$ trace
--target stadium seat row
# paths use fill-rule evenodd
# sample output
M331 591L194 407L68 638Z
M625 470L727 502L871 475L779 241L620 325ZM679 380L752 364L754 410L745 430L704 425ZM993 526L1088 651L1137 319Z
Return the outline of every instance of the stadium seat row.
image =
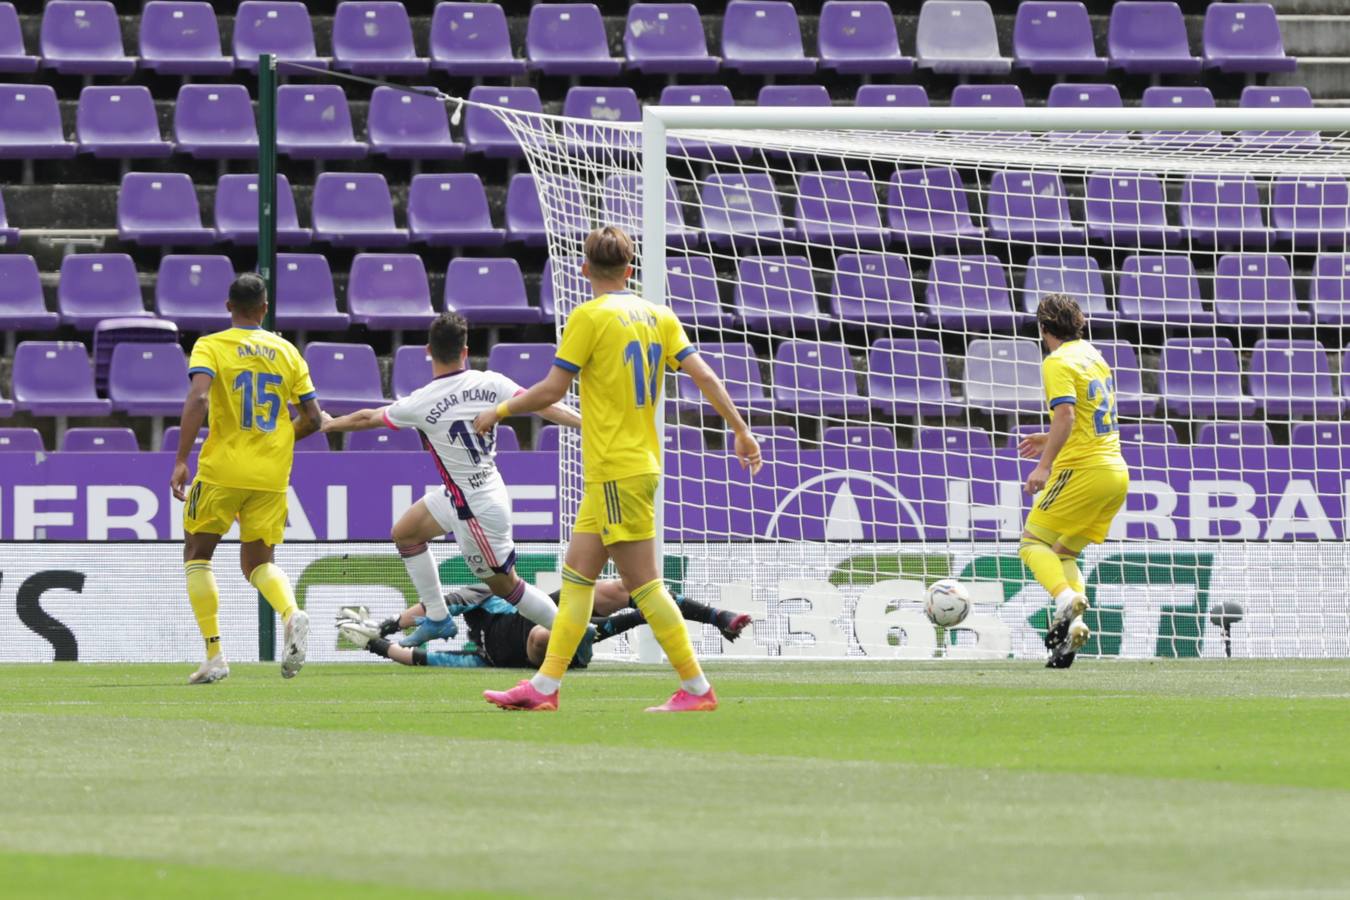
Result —
M1213 4L1206 11L1202 57L1192 56L1181 11L1175 2L1120 2L1113 6L1107 37L1108 58L1097 56L1087 11L1081 2L1021 2L1014 27L1012 59L1001 55L993 12L985 0L927 0L920 9L914 58L903 54L891 6L881 0L832 0L823 5L818 26L819 57L805 55L797 8L786 0L730 0L720 23L722 57L710 56L699 10L690 3L634 3L623 30L624 58L612 57L603 19L594 3L540 3L531 8L525 38L526 59L515 58L504 11L494 3L438 3L430 24L429 57L418 56L408 12L399 2L339 2L332 26L333 67L353 73L416 76L435 70L466 76L515 76L531 69L550 75L616 76L626 67L646 74L710 74L722 68L749 74L809 74L820 68L859 74L904 74L916 67L959 74L1006 74L1015 65L1041 74L1097 74L1111 67L1134 73L1193 74L1208 66L1226 72L1272 72L1293 70L1296 61L1285 54L1274 11L1269 4ZM233 26L232 59L221 54L220 26L210 3L153 1L145 4L139 23L139 57L125 55L116 9L108 0L54 0L45 6L41 29L41 65L69 75L128 75L138 66L164 74L219 75L236 68L252 70L260 53L275 53L281 61L326 68L330 61L317 55L313 25L303 2L241 2ZM0 71L33 71L40 60L26 54L13 5L0 3Z

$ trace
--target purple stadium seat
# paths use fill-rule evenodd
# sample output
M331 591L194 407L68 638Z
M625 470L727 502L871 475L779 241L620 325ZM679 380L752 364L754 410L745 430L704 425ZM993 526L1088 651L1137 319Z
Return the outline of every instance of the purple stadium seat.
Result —
M62 122L55 92L51 86L35 84L0 84L0 158L19 159L61 159L73 157L76 152L76 145L65 140Z
M709 55L705 33L697 7L691 3L639 3L630 5L624 35L624 49L628 68L646 74L705 74L717 72L721 59Z
M1113 84L1100 84L1068 83L1057 83L1051 87L1047 100L1047 106L1059 108L1071 107L1088 108L1118 108L1124 106L1118 87Z
M1324 447L1340 449L1350 445L1350 422L1332 421L1334 422L1309 422L1293 424L1290 430L1290 445L1296 447Z
M471 172L448 174L422 174L414 176L409 190L407 212L411 240L435 246L454 246L495 247L505 243L506 231L493 226L485 190L478 174Z
M561 426L551 424L543 426L535 437L533 450L537 452L543 452L558 453L560 449L560 442L562 430Z
M329 452L331 448L327 435L317 432L295 442L294 447L294 452Z
M53 331L60 325L59 315L46 309L43 291L36 262L31 255L9 253L0 255L0 330L7 331L31 330L36 331Z
M954 455L961 456L970 456L974 455L987 456L995 451L990 433L979 427L938 427L921 429L917 445L918 450L939 452L944 454L949 458Z
M1159 325L1211 324L1215 318L1202 305L1198 279L1190 257L1183 254L1145 254L1128 257L1123 263L1117 286L1117 316L1123 320Z
M960 174L954 168L929 167L900 170L890 177L885 211L892 238L916 249L953 247L962 242L982 238L983 231L971 218L968 200Z
M221 53L221 38L215 13L210 3L193 0L151 0L143 6L139 26L139 46L142 67L162 75L228 75L233 69L233 61Z
M134 415L155 416L177 415L182 409L185 387L189 379L186 358L181 347L175 343L146 344L136 343L120 343L114 348L109 372L108 395L114 410Z
M8 222L3 200L3 194L0 192L0 248L6 248L15 247L20 239L19 230L10 226Z
M174 138L178 151L199 158L245 159L256 157L258 152L258 136L255 116L247 88L236 84L185 84L179 90L174 108Z
M731 326L733 319L721 306L717 278L712 260L706 256L668 256L666 261L667 283L666 303L686 327L696 327L723 328Z
M1086 181L1085 217L1089 236L1092 240L1114 246L1133 247L1165 247L1174 245L1179 239L1180 229L1167 223L1165 191L1161 179L1150 174L1130 172L1099 172L1088 174Z
M433 374L431 358L424 346L405 345L398 348L394 355L391 380L394 397L400 399L409 395L432 380Z
M833 248L881 248L886 242L887 236L882 224L874 186L868 174L861 169L801 174L798 184L796 207L796 219L803 238L812 243L828 245Z
M1092 25L1085 6L1076 0L1029 0L1019 4L1014 25L1013 52L1016 65L1036 74L1057 75L1089 75L1105 73L1108 61L1097 55L1094 45Z
M282 85L277 91L277 149L279 153L298 159L340 159L363 158L368 154L368 144L355 140L350 112L343 87L333 84Z
M986 201L986 212L990 236L997 239L1030 243L1081 244L1084 240L1084 230L1071 222L1067 198L1063 182L1053 171L999 171L992 176Z
M333 65L336 69L367 75L420 75L428 72L429 60L416 55L410 19L404 3L385 0L354 2L338 2L332 28Z
M1350 254L1322 254L1317 257L1309 294L1310 306L1317 324L1340 326L1350 325Z
M445 278L444 299L445 310L459 311L471 325L520 325L539 323L541 311L529 305L519 264L514 258L481 258L459 257L450 261Z
M283 73L292 70L283 63L292 62L320 68L328 68L329 61L316 55L313 27L305 4L296 0L289 2L265 2L261 0L246 0L239 5L235 18L233 37L233 54L236 67L256 73L259 55L266 53L274 54L279 62L278 70Z
M610 56L608 39L598 7L590 3L548 3L531 6L526 35L526 48L529 66L547 75L581 75L614 76L621 72L624 61Z
M568 139L584 146L598 145L603 153L631 152L637 148L640 136L619 135L611 128L604 127L617 122L641 122L641 106L633 89L626 87L602 87L573 86L565 94L562 115L569 118L594 121L596 126L585 125L571 126L568 130Z
M949 104L954 107L983 107L1012 108L1025 106L1025 101L1020 87L1014 84L963 84L953 87Z
M1064 293L1074 297L1090 321L1100 319L1112 319L1114 315L1108 303L1104 281L1098 262L1090 256L1037 255L1029 257L1022 284L1022 310L1033 315L1045 294Z
M1195 433L1194 444L1202 446L1255 447L1273 446L1274 442L1269 426L1262 422L1207 422L1201 424Z
M1253 179L1244 175L1189 175L1183 184L1180 201L1180 219L1182 234L1193 244L1210 247L1219 246L1264 246L1270 237L1262 216L1257 186Z
M249 246L256 245L258 236L258 176L254 174L225 174L218 179L214 207L215 232L218 240ZM312 230L299 227L296 205L290 184L284 174L277 174L276 201L277 221L276 238L278 246L306 246L312 242Z
M166 428L162 436L159 449L162 452L176 452L178 446L181 430L179 426L175 425ZM210 432L204 426L199 432L193 446L199 451Z
M10 2L2 2L0 6L0 73L9 74L32 73L38 68L39 58L27 54L24 46L22 30L14 5Z
M1247 368L1247 386L1258 407L1268 416L1284 418L1298 416L1338 416L1345 403L1338 394L1331 374L1327 354L1322 344L1314 340L1263 339L1257 342Z
M211 332L230 327L230 316L225 307L229 287L237 274L229 257L221 255L167 255L161 258L155 285L155 306L158 317L174 322L182 331Z
M106 394L112 358L117 347L124 343L136 345L168 344L179 345L179 334L176 324L146 315L121 318L108 318L98 322L93 329L93 355L95 386L99 393Z
M773 395L775 408L784 412L821 416L862 415L868 411L868 400L859 394L856 374L847 347L840 344L801 340L781 342L775 353L773 365Z
M789 426L754 425L752 431L760 446L762 454L768 459L797 453L802 449L796 430ZM735 439L728 433L724 438L723 445L729 454Z
M348 309L353 323L381 331L424 330L436 315L431 306L427 274L421 257L413 254L385 254L363 253L353 258L348 285Z
M525 62L514 57L506 18L501 6L494 3L470 2L444 2L436 4L431 23L430 36L431 68L455 76L513 76L526 74Z
M865 84L859 86L855 94L855 105L859 107L929 107L929 98L923 85L899 85Z
M1038 412L1046 406L1041 377L1042 356L1039 342L1028 340L976 339L968 346L965 359L965 395L968 406L998 412Z
M815 71L818 59L804 55L798 12L792 3L781 0L730 0L723 15L721 34L724 67L744 74L763 75L809 74Z
M136 59L125 55L122 40L121 28L114 5L106 0L49 0L43 11L40 38L42 65L63 74L128 76L136 69Z
M1142 106L1146 108L1214 108L1215 104L1212 94L1207 87L1199 86L1176 87L1168 86L1152 86L1145 89L1142 98ZM1201 148L1221 144L1225 138L1218 132L1185 131L1165 132L1148 131L1143 134L1142 139L1145 144L1171 145L1183 148Z
M510 241L523 243L529 246L546 246L547 237L542 208L533 176L528 173L517 173L511 177L508 187L505 209L507 237Z
M522 158L525 153L507 126L496 113L478 106L469 105L464 112L464 134L467 151L474 153L481 153L488 157ZM474 103L506 107L525 113L542 113L542 103L536 90L529 87L502 87L481 85L471 88L468 99Z
M1345 246L1350 228L1350 180L1330 176L1279 176L1273 183L1271 189L1271 224L1276 240L1292 244L1295 248L1340 248Z
M128 427L82 427L68 429L61 439L60 452L139 452L139 446L134 432ZM183 386L179 384L180 394Z
M138 86L108 87L88 86L81 91L77 109L76 135L80 151L99 157L122 159L168 157L173 151L172 144L161 139L155 107L148 88Z
M448 113L444 103L432 96L416 94L381 85L372 93L367 120L370 151L392 158L409 159L458 159L464 156L465 146L452 140Z
M871 426L854 425L828 427L823 430L821 441L825 448L847 448L870 449L893 451L897 448L895 433L889 427L877 425Z
M756 332L766 331L789 332L799 329L808 330L821 327L825 320L817 308L810 260L801 256L747 256L739 259L733 295L733 311L744 327Z
M1114 340L1092 340L1092 344L1100 353L1111 370L1115 386L1117 414L1129 417L1142 417L1151 416L1156 412L1158 397L1144 392L1141 366L1132 345L1124 341Z
M29 342L18 344L13 361L12 384L15 406L20 411L42 416L107 416L111 411L111 401L98 398L95 391L93 369L83 344L76 342Z
M415 429L405 428L394 430L384 428L348 433L345 450L362 452L379 451L419 452L423 449L420 432Z
M1239 106L1243 108L1270 109L1293 108L1313 108L1313 103L1309 89L1301 85L1276 87L1249 85L1241 92ZM1283 149L1310 149L1318 147L1321 142L1320 134L1312 131L1242 131L1239 136L1245 144L1263 147L1273 147Z
M1286 55L1276 13L1271 3L1211 3L1206 10L1203 37L1204 65L1228 73L1265 73L1294 71L1297 59Z
M914 59L901 53L895 21L889 4L880 0L828 0L822 7L818 25L818 40L821 68L834 70L842 74L876 75L881 74L909 74L914 66Z
M831 313L845 326L862 327L915 327L927 322L927 315L915 306L911 272L907 258L899 254L888 253L848 254L837 256L830 302Z
M699 355L721 379L738 410L753 413L769 412L774 405L766 392L760 369L759 357L749 343L706 343L698 345ZM702 410L705 415L712 414L714 408L708 404L691 378L681 376L677 381L677 403L682 410Z
M946 376L941 345L938 341L929 339L883 339L875 342L868 353L868 370L866 394L873 409L890 416L944 416L958 414L965 407L953 397L951 386Z
M601 192L602 222L619 226L636 239L640 240L643 230L642 193L640 176L619 174L606 176ZM698 230L688 226L685 222L677 186L674 180L667 180L666 195L665 239L668 246L683 248L697 244L700 237Z
M1001 55L992 11L986 0L927 0L920 8L916 42L917 67L930 69L938 73L967 75L972 74L1005 75L1011 71L1012 60Z
M1013 331L1025 316L1013 310L1006 271L997 257L990 255L970 256L940 256L934 257L924 297L931 313L942 326L974 331Z
M91 331L102 319L148 317L150 313L145 310L134 263L128 254L114 253L110 254L74 254L63 257L57 294L63 324L69 325L80 331Z
M1166 445L1179 443L1177 435L1172 425L1161 422L1148 422L1144 423L1122 423L1118 426L1121 443L1148 445Z
M544 379L549 373L556 355L556 345L551 343L509 343L503 342L493 346L489 352L487 368L510 378L526 389Z
M276 328L284 330L320 330L345 331L350 323L350 316L338 311L333 279L327 257L317 254L280 253L277 257L277 291Z
M582 274L583 260L579 256L563 262L555 271L552 258L545 260L540 282L540 309L545 321L551 321L557 318L558 309L565 301L567 310L590 299L593 295L589 284ZM555 278L562 282L562 290L560 296L555 298Z
M1255 410L1255 401L1243 395L1238 357L1227 338L1171 338L1164 344L1160 373L1159 390L1170 413L1197 418L1237 417L1249 415Z
M1230 254L1220 258L1217 263L1214 290L1214 308L1217 320L1222 324L1251 325L1257 326L1307 324L1312 316L1298 308L1289 261L1283 256L1272 254Z
M199 245L211 243L216 239L212 229L203 227L195 188L191 177L184 173L145 173L131 172L124 175L118 195L117 221L120 240L147 245Z
M773 107L830 107L832 103L829 91L824 85L814 84L802 84L800 85L765 85L760 88L757 95L757 105Z
M44 453L45 449L40 433L34 428L0 428L0 453L20 452L33 453Z
M659 101L660 105L687 106L732 106L736 104L728 86L720 85L668 85L662 89ZM702 160L735 160L738 152L729 144L712 144L703 141L669 138L667 142L668 154Z
M1179 6L1169 0L1164 2L1125 0L1112 4L1108 32L1108 53L1112 67L1119 68L1131 74L1195 74L1202 69L1202 59L1191 55L1184 20Z
M787 224L779 205L780 192L768 173L729 174L715 173L709 176L700 188L702 228L708 240L714 247L723 248L734 245L757 246L765 242L775 242L797 237L795 228Z
M304 348L304 358L309 367L321 407L335 415L345 414L364 408L378 408L388 404L382 392L379 366L373 349L365 344L311 342Z
M396 227L391 196L383 175L372 172L326 172L319 175L314 188L312 217L315 239L338 246L397 247L407 245L409 237L408 230Z
M679 424L666 424L663 430L662 438L664 452L684 451L697 452L703 452L705 448L702 431L698 426Z

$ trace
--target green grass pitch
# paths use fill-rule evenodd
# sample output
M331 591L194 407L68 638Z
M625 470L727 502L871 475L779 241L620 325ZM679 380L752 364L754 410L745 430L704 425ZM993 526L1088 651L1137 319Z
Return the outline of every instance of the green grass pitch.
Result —
M0 667L0 895L6 897L267 898L579 897L1184 896L1350 896L1350 660L1329 661L1084 662L1063 673L1028 664L748 663L710 666L723 706L716 714L659 717L641 711L668 694L674 682L665 668L605 665L569 676L558 715L507 714L486 706L480 690L513 684L518 672L411 670L388 665L313 665L287 683L272 665L236 665L228 682L196 689L182 684L191 666L66 664Z

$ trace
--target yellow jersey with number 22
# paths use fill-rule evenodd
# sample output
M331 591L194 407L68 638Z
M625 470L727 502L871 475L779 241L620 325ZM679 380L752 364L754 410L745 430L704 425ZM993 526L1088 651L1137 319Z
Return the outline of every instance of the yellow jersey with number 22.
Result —
M1110 369L1098 350L1085 340L1065 341L1042 361L1042 374L1047 402L1051 410L1064 403L1075 404L1075 419L1069 438L1052 463L1055 470L1100 467L1125 468L1121 450L1117 417L1114 379Z

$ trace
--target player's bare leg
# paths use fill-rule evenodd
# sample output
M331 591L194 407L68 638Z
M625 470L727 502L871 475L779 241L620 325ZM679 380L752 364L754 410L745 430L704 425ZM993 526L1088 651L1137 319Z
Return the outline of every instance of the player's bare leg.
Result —
M552 628L557 612L557 607L546 593L518 576L513 568L505 573L499 573L485 579L485 583L495 595L502 598L516 607L517 612L533 622L546 628Z
M303 666L307 655L308 615L297 606L289 579L274 562L274 547L261 540L240 543L240 563L243 574L282 618L284 628L281 673L284 678L293 678Z
M443 593L436 562L430 550L428 542L444 535L444 530L434 517L423 498L403 514L393 527L391 534L424 610L423 619L411 634L399 641L404 646L420 646L432 640L453 638L457 633L457 627L449 614Z
M229 676L229 668L220 642L219 623L219 593L211 566L213 555L221 536L207 533L186 533L184 544L184 564L189 599L206 647L206 659L189 677L188 684L211 684L222 680Z

